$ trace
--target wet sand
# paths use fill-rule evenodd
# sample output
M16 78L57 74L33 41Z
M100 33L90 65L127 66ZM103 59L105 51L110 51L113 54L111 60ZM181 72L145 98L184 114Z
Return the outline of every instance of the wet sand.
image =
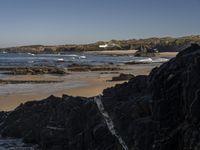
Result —
M13 109L21 103L34 100L40 100L45 98L51 95L57 96L61 97L64 93L65 94L73 96L80 96L89 97L101 94L103 90L103 89L114 86L117 83L123 83L123 81L121 82L108 82L106 81L111 79L111 75L110 77L90 77L80 78L76 80L83 84L76 87L68 88L64 87L64 89L61 89L53 91L48 89L41 89L41 92L35 91L33 88L33 91L23 93L17 92L13 92L5 94L0 96L0 110L11 110ZM67 82L68 82L68 80L64 81ZM48 85L51 86L55 86L53 85ZM39 87L38 87L39 89L41 88Z
M161 52L160 54L159 52L159 57L171 57L169 58L174 57L179 53L177 52Z
M126 81L114 82L107 82L109 79L110 81L113 76L117 76L121 73L130 73L136 75L143 75L148 74L155 65L150 65L147 64L143 65L128 65L120 66L125 69L118 72L113 73L108 71L109 72L72 72L68 75L63 76L43 75L22 75L12 76L6 79L15 80L59 80L63 80L63 83L36 84L18 84L12 85L14 84L2 85L0 87L0 110L12 110L22 103L29 101L36 100L40 100L45 98L51 95L60 96L64 94L75 96L80 96L89 97L98 95L102 93L105 88L111 87L117 84L125 82ZM160 64L156 64L157 67Z

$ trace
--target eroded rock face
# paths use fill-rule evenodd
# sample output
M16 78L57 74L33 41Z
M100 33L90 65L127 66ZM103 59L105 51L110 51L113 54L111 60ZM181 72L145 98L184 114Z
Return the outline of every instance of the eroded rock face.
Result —
M0 124L4 123L3 122L7 117L8 113L6 112L2 112L4 111L0 112Z
M138 76L130 80L126 83L104 90L101 100L107 115L112 121L115 129L119 136L123 139L129 150L196 150L200 149L200 133L199 129L200 117L200 56L200 46L196 45L192 46L178 54L177 57L162 65L158 68L153 69L149 76ZM7 117L2 118L0 112L0 118L1 122L0 129L2 136L7 137L22 137L26 143L36 143L40 145L42 149L53 150L87 150L91 149L102 150L122 150L124 149L116 138L109 130L106 124L104 116L100 112L93 98L72 97L64 95L61 99L53 96L41 101L28 102L20 106L13 111L9 113Z
M44 149L62 150L69 149L77 150L84 149L103 149L107 150L116 149L120 149L120 146L116 139L112 136L103 120L103 119L94 102L81 97L73 98L75 97L64 96L61 98L51 96L46 99L42 101L38 102L29 102L25 104L20 106L10 114L3 125L1 125L1 133L3 137L14 137L18 138L23 137L25 142L30 143L38 143Z
M159 129L159 133L155 134L155 139L154 143L155 149L164 150L172 149L173 150L181 150L190 149L195 150L200 148L200 134L199 130L200 114L200 66L200 46L196 45L192 45L191 47L179 53L176 58L166 63L159 68L155 69L151 72L150 78L152 98L153 99L152 108L153 113L152 118L153 121L157 122Z

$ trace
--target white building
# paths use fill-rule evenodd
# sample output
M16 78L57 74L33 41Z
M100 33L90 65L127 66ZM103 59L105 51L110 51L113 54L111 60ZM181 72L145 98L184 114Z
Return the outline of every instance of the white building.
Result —
M99 45L99 48L106 48L110 46L107 44L103 44L105 45Z

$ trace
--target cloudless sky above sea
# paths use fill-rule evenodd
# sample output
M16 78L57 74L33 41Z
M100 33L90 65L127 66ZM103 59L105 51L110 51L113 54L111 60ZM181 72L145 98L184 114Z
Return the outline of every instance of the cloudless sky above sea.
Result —
M158 36L160 37L167 36L180 36L200 34L200 0L0 0L0 47L14 46L19 45L42 44L59 44L82 43L89 43L101 40L121 39L142 38Z

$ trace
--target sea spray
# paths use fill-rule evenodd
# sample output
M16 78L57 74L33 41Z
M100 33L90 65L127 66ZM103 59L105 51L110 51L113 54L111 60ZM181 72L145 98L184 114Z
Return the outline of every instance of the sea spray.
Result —
M105 121L107 125L109 130L113 136L115 136L118 140L120 144L123 148L124 150L128 150L128 147L122 138L117 132L115 129L114 124L112 120L106 111L103 104L101 100L101 96L96 96L98 97L94 97L94 101L97 105L97 106Z

